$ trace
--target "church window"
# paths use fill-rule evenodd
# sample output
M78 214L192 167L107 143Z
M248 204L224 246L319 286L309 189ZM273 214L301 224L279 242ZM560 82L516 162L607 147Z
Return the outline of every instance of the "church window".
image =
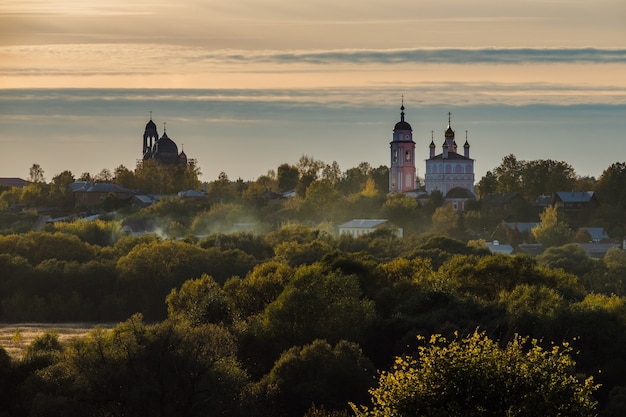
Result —
M397 162L398 158L398 152L399 151L395 150L393 152L392 160L393 162Z
M410 162L411 160L411 152L409 151L405 151L405 160L406 162Z

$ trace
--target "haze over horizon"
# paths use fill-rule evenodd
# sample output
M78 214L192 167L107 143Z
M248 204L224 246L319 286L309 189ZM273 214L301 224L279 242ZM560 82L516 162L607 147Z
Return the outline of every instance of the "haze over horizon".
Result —
M335 159L343 171L367 160L372 166L389 165L389 143L403 95L407 118L413 127L418 161L426 158L432 130L438 147L442 141L449 110L458 138L468 137L476 164L476 181L510 152L522 160L551 159L569 162L579 175L599 176L608 165L626 159L626 133L626 4L618 0L580 1L521 0L512 4L488 0L465 2L460 0L335 2L320 0L300 4L279 0L204 1L184 0L176 4L159 0L128 3L118 0L81 2L77 1L6 0L0 8L0 177L26 177L33 162L41 165L48 180L67 168L77 176L123 165L132 169L141 154L141 136L151 110L160 131L166 121L168 134L192 158L196 158L206 181L214 180L222 170L232 178L253 179L284 162L295 163L303 153L330 164ZM424 163L418 163L418 176L423 176Z

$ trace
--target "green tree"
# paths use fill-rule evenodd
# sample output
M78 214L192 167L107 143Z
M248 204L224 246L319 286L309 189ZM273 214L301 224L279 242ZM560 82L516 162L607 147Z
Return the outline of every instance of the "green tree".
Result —
M592 377L581 379L574 374L573 349L566 343L554 345L549 349L542 348L537 340L517 336L503 348L481 332L476 331L468 337L449 341L439 335L432 336L426 345L419 348L417 357L397 358L392 370L382 373L377 387L370 390L373 404L371 408L352 406L357 417L407 417L411 416L438 417L507 416L511 417L550 416L587 417L594 414L596 406L593 394L597 387Z
M567 272L575 275L582 279L594 269L595 263L593 259L589 257L582 247L578 244L572 243L561 246L556 246L550 247L537 257L538 264L548 266L551 268L560 268Z
M482 198L489 194L497 192L498 180L495 174L491 171L487 171L485 175L481 179L478 183L476 189L477 189L479 198Z
M173 289L167 297L166 301L168 309L168 318L173 319L184 320L194 326L211 323L225 325L229 325L233 322L234 316L233 307L231 302L219 285L213 278L203 273L202 278L185 281L179 290Z
M595 190L598 194L601 202L611 206L618 206L623 207L626 203L626 162L618 163L613 164L604 170L599 178L595 188Z
M288 346L306 344L317 338L325 339L334 344L342 339L357 341L362 337L362 331L368 320L374 317L374 306L371 301L361 298L362 293L357 276L345 275L338 271L329 271L318 264L310 266L303 266L297 269L294 277L275 301L268 305L264 312L264 324L271 335Z
M510 154L504 157L500 165L493 170L494 175L498 178L497 192L504 193L513 193L522 191L522 172L524 161L518 161L514 154Z
M293 190L295 190L298 183L299 175L298 168L289 164L285 163L279 166L277 170L277 177L278 187L279 191L283 192Z
M330 181L331 180L321 179L312 182L307 189L302 209L308 213L311 219L318 220L332 219L334 216L334 211L341 197L339 193L335 189Z
M245 317L260 313L271 303L277 299L293 275L293 269L282 262L270 261L256 266L244 279L237 277L233 277L226 282L224 286L224 290L236 306L238 311Z
M325 409L336 411L344 410L350 401L354 402L366 400L366 393L374 374L374 366L363 354L358 345L344 340L332 347L328 342L318 339L303 347L294 346L281 355L270 372L264 377L256 387L263 395L267 404L260 414L267 415L283 415L300 416L314 404L323 405Z
M135 173L131 171L123 165L119 165L113 172L113 181L117 184L128 189L136 189L136 182Z
M534 227L531 231L534 238L540 243L546 247L556 246L560 246L570 242L573 238L574 234L570 227L565 222L558 220L558 212L556 206L548 206L540 216L540 224Z
M205 416L208 410L217 415L240 415L239 406L243 388L248 382L235 357L236 346L232 335L223 328L215 325L191 326L183 322L166 321L155 325L146 325L140 315L135 315L111 330L95 329L88 337L75 340L68 346L60 363L40 373L41 384L31 406L40 412L33 415L90 415L167 416Z
M447 204L436 209L432 216L432 221L435 232L443 235L452 236L456 235L459 231L459 221L460 217L458 213L451 204Z
M65 208L73 207L74 203L74 197L70 186L75 180L71 171L66 170L52 178L49 191L50 201L55 204Z
M525 198L529 201L533 201L541 195L551 195L556 192L561 191L572 191L576 182L576 174L574 169L566 162L550 160L533 160L535 161L522 162L522 175L521 173L523 187L522 191Z

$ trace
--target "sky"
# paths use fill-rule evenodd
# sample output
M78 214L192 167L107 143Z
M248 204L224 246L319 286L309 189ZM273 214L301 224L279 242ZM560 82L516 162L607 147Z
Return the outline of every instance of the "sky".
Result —
M133 168L141 156L142 134L151 112L161 134L166 124L167 133L190 158L196 159L204 181L214 180L223 171L232 179L252 180L285 162L295 164L302 154L330 163L336 160L343 171L366 161L373 166L389 165L389 144L402 102L415 139L418 176L423 175L431 137L439 148L451 112L451 124L462 144L467 136L476 168L476 182L511 152L521 160L552 159L570 163L580 176L598 176L612 163L626 161L626 3L622 0L473 0L360 0L295 2L283 0L134 0L57 1L53 0L3 0L0 4L0 177L28 177L30 166L40 164L47 180L67 169L76 175L124 166Z

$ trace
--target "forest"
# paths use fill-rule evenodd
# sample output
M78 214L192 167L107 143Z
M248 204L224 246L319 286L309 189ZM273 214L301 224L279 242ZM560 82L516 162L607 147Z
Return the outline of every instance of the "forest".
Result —
M591 258L577 243L576 225L549 207L543 213L532 205L533 198L559 190L594 190L603 204L584 219L586 225L603 226L613 238L622 239L626 164L614 163L598 179L577 177L568 164L551 161L517 161L510 155L476 185L479 193L523 192L526 204L495 212L477 202L471 210L458 214L435 195L423 205L405 196L387 196L382 186L385 170L362 165L344 173L309 158L294 166L286 164L251 183L229 180L225 174L207 185L207 200L164 199L144 209L121 204L96 220L56 222L32 232L36 214L10 209L17 204L47 204L78 213L85 209L70 205L60 184L74 177L69 172L47 184L40 175L23 190L9 189L0 194L0 322L73 322L118 323L111 328L97 327L87 335L62 344L53 330L37 337L19 358L0 350L0 413L9 416L215 416L503 416L622 416L626 411L626 275L626 253L616 245L600 258ZM543 222L525 238L545 245L539 256L520 253L512 256L491 253L484 243L506 218ZM403 239L385 228L357 238L335 233L334 225L349 218L388 218L406 231ZM121 225L129 219L154 220L160 225L159 233L127 235ZM539 166L553 173L555 190L536 188L530 196L531 171ZM269 191L298 190L292 199L268 199ZM238 223L255 224L255 231L231 232Z

